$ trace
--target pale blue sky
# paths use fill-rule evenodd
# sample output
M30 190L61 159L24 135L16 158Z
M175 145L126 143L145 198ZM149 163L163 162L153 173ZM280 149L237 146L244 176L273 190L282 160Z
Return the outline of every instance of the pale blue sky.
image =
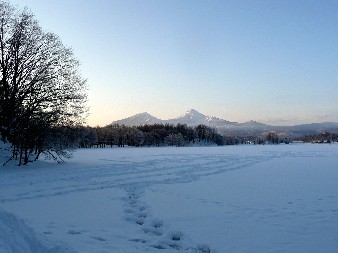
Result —
M21 8L27 6L33 12L43 28L60 36L64 44L73 48L75 56L80 60L82 75L88 79L90 115L88 119L88 125L105 125L115 120L127 117L145 111L159 118L166 119L179 116L187 110L193 108L203 113L238 122L253 120L274 124L281 123L281 119L286 120L285 124L325 121L338 121L338 1L299 1L243 1L155 0L151 1L127 0L114 1L110 0L11 0Z

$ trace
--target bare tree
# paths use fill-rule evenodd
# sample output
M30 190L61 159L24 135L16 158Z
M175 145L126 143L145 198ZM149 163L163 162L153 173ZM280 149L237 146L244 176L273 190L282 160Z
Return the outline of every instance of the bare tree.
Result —
M10 141L13 145L13 158L18 150L25 153L25 164L29 153L36 149L43 149L43 143L48 133L48 128L56 128L62 126L72 126L83 123L86 112L86 81L81 76L78 69L79 63L74 57L71 49L64 46L56 34L43 31L32 13L27 10L17 11L8 2L0 1L0 132L3 141ZM34 145L30 142L39 141L40 145ZM36 133L36 128L40 129L40 133Z
M274 132L269 132L268 134L267 132L266 139L268 142L268 143L277 144L278 144L279 140L279 139L278 135Z

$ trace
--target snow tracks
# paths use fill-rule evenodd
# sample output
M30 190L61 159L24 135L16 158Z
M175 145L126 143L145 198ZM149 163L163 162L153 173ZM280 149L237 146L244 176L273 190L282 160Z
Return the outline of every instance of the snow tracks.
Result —
M122 200L126 222L133 225L135 232L125 236L126 244L132 244L138 252L168 252L215 253L208 245L193 242L183 231L177 231L159 217L153 217L149 205L141 200L146 190L153 186L164 184L176 184L193 182L204 177L225 173L229 171L247 168L254 164L272 159L275 155L257 155L225 154L223 149L204 148L164 149L144 148L146 149L101 149L79 150L71 162L60 165L38 163L33 165L37 167L26 171L16 169L5 171L2 180L0 177L0 204L15 203L26 201L51 200L55 197L63 199L75 193L91 192L99 198L103 190L121 189L126 191L126 196ZM1 231L5 231L0 236L0 252L3 247L4 252L69 252L68 248L47 247L42 243L38 243L41 238L37 238L33 231L13 215L0 211L0 223ZM13 242L6 239L10 231L14 231ZM101 237L91 237L99 242Z
M152 216L147 204L141 201L141 197L143 193L142 189L131 186L125 188L128 194L126 198L124 198L126 219L140 228L143 233L140 233L140 237L131 239L128 241L135 243L144 245L154 249L172 251L176 252L178 251L190 253L210 253L214 252L207 244L195 244L181 231L170 230L161 219Z

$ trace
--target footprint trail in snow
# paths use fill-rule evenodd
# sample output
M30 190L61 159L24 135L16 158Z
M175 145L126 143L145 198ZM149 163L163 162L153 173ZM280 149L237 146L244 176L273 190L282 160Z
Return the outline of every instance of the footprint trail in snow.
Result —
M143 232L139 238L130 239L131 242L142 244L155 249L165 250L171 250L195 253L215 253L207 244L196 244L181 231L171 230L163 223L165 222L151 215L148 205L141 200L142 195L144 191L140 188L130 186L125 188L128 196L122 199L125 203L125 209L126 219L130 222L135 224L135 226L139 226L141 231Z

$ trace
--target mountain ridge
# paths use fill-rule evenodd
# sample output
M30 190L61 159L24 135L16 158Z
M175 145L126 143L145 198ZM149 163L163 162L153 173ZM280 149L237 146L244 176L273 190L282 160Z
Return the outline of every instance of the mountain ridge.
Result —
M155 117L146 112L140 113L120 120L114 121L110 124L116 124L128 126L136 126L158 124L185 124L190 127L193 127L199 125L205 125L216 129L221 133L227 135L257 135L263 134L272 131L287 136L295 136L309 134L316 134L324 132L338 132L338 123L332 122L314 123L302 124L290 126L274 126L251 120L243 123L233 122L222 119L216 117L203 114L194 109L188 109L185 113L178 117L172 119L164 120Z
M119 120L114 121L110 124L117 124L129 126L137 126L149 124L185 124L188 126L195 126L201 124L211 126L211 125L228 124L237 124L237 122L232 122L212 116L206 115L203 114L194 109L188 109L185 113L178 117L166 120L163 120L155 117L146 112L136 114L132 116Z

